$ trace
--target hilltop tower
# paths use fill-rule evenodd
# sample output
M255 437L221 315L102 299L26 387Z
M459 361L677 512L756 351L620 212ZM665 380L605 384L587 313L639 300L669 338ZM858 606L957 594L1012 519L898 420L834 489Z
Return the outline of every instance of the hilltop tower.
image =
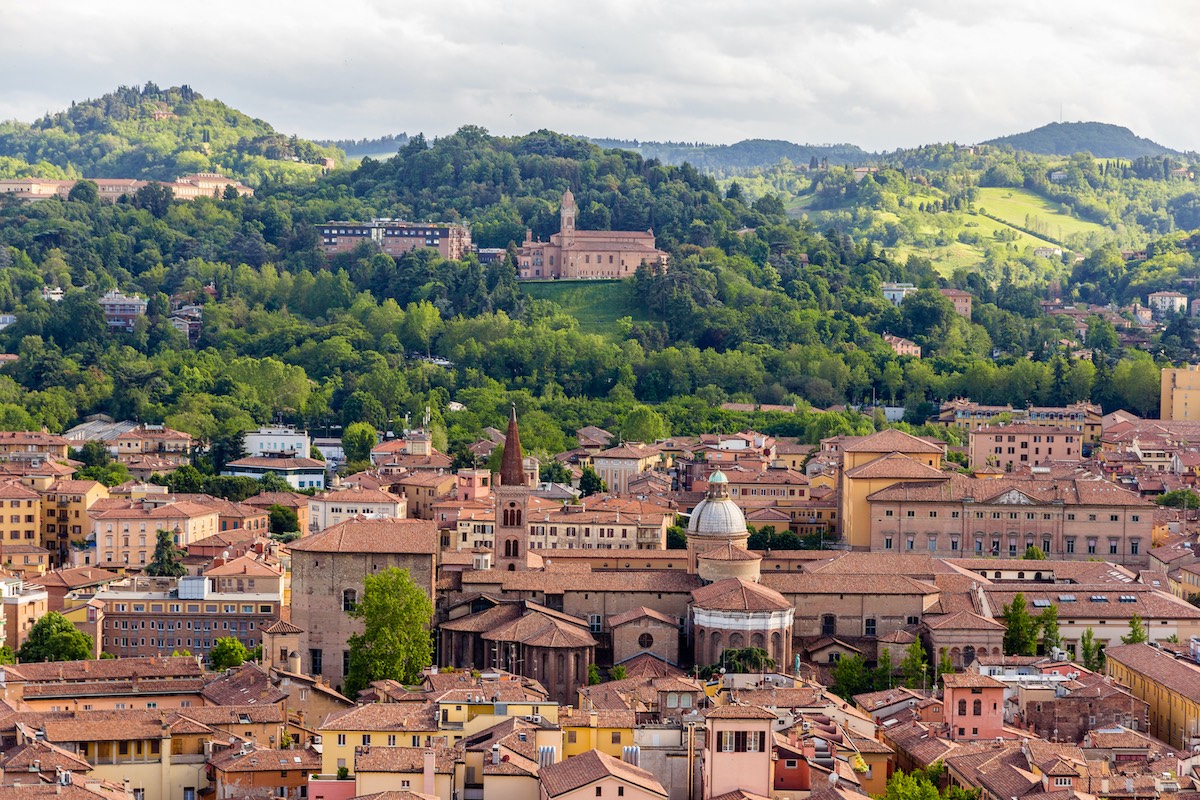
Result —
M568 189L562 196L560 215L560 237L564 245L574 244L576 228L577 206L572 192Z
M493 489L496 498L495 513L495 562L498 569L522 570L528 567L528 511L530 488L525 482L524 465L515 408L513 405L507 428L499 482Z

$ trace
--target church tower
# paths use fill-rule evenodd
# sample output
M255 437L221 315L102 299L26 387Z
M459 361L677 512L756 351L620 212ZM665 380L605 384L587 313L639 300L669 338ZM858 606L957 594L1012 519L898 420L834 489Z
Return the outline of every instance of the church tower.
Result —
M573 194L569 189L563 195L561 203L560 220L560 228L561 242L563 246L568 246L574 243L576 227L577 208Z
M528 567L528 501L531 490L525 481L523 456L514 406L511 412L506 435L500 475L500 483L494 487L493 493L496 499L495 512L495 562L498 569L522 570Z

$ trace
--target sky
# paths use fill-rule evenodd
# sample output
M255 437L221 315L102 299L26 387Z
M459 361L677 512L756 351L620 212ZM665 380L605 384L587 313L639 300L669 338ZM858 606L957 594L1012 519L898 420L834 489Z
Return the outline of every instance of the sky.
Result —
M1031 129L1058 119L1108 121L1177 149L1200 149L1195 88L1200 82L1200 12L1193 0L822 0L674 0L438 0L418 4L401 0L290 0L207 0L200 4L165 0L0 0L0 119L28 120L127 84L187 85L288 133L310 138L362 138L402 132L442 136L470 123L505 136L544 128L593 137L730 143L748 138L784 139L800 143L851 142L873 151L950 141L966 144Z

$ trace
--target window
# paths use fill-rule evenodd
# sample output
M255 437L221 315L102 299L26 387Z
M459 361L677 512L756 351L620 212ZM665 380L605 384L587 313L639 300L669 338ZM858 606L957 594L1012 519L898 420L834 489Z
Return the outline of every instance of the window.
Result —
M622 740L622 733L619 731L613 731L611 735L611 744L621 744Z
M366 747L371 745L371 734L362 734L362 746Z
M1130 555L1138 555L1140 550L1140 539L1130 539Z
M982 713L982 704L981 700L977 699L973 701L972 708L972 716L980 716Z
M654 643L653 636L649 633L642 633L638 639L638 646L644 649L648 649L652 647Z
M824 614L821 618L821 628L823 636L831 636L836 635L836 616L832 614Z
M323 651L320 649L310 649L310 659L311 669L313 674L319 674L323 672Z
M967 712L967 707L965 699L959 699L958 704L957 713L961 716L965 716Z
M576 743L577 735L577 731L573 730L567 730L567 741L570 745Z

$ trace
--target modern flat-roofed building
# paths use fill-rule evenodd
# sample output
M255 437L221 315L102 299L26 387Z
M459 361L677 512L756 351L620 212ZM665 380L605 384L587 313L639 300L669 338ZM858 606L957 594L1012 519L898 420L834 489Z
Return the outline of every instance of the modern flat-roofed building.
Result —
M455 224L409 222L389 219L381 219L368 222L334 221L318 226L324 252L328 255L351 252L362 243L370 243L386 254L394 257L421 248L435 249L446 260L462 260L471 250L470 230L466 226Z
M325 462L305 457L247 457L229 462L223 471L222 475L251 477L258 481L269 472L273 472L295 489L315 488L320 489L325 488Z

